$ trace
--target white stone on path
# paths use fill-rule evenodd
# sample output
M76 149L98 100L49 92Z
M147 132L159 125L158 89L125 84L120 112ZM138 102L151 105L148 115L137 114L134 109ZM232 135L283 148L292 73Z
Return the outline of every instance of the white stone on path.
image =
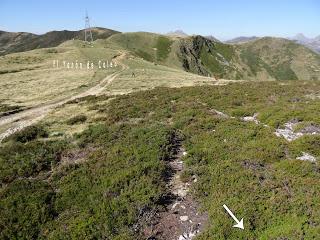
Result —
M313 156L305 152L302 152L303 155L299 157L295 158L298 160L307 161L313 162L316 162L316 158Z
M180 220L182 221L186 221L190 218L187 216L180 216Z

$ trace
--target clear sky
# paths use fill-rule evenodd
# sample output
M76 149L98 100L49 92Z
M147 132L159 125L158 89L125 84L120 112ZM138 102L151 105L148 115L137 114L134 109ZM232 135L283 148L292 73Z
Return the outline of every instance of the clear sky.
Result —
M0 29L7 31L23 31L37 33L43 33L53 30L77 30L84 27L84 16L87 8L91 21L91 25L109 28L125 32L136 31L145 31L163 33L174 30L180 29L190 34L212 35L224 40L230 38L240 36L277 36L281 37L292 36L298 33L303 33L310 38L320 35L320 0L202 0L157 0L100 0L0 0Z

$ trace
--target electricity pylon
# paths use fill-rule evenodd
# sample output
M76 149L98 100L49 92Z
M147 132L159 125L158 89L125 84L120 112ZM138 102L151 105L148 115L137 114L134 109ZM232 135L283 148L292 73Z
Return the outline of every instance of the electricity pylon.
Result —
M90 19L89 19L87 11L86 10L85 25L85 42L87 42L92 43L93 41L93 40L90 24Z

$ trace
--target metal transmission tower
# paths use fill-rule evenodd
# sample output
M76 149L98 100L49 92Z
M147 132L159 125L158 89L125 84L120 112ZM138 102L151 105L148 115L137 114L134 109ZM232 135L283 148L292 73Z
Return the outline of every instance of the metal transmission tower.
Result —
M85 25L85 41L90 43L93 42L92 32L91 31L90 22L87 11L86 10Z

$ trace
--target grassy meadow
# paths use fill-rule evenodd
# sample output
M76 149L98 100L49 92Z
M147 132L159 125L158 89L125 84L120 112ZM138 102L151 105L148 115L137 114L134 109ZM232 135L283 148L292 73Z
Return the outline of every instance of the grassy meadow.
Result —
M62 44L56 48L39 49L26 52L9 54L0 57L0 87L2 90L0 94L0 110L4 112L15 106L18 108L27 108L54 101L60 100L83 91L97 84L104 78L120 68L98 69L97 65L99 60L104 61L109 61L120 52L112 49L105 49L98 41L94 43L93 47L86 45L81 41L75 40L71 40ZM76 61L86 64L88 60L93 61L96 67L92 70L87 70L84 64L82 70L68 69L63 67L63 61L76 63ZM52 65L54 60L60 61L60 67L57 68Z

